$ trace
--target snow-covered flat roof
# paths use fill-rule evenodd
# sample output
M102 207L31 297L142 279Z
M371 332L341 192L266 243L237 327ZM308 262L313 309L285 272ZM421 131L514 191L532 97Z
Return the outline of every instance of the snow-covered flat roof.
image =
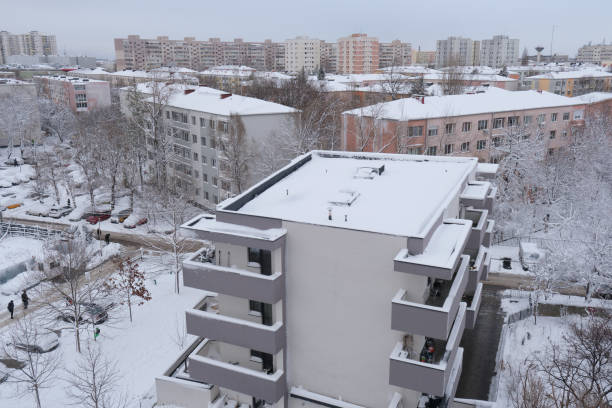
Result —
M76 73L83 74L91 74L102 75L106 75L111 74L108 72L101 67L97 67L93 69L85 68L83 68L72 71L71 72L72 74Z
M590 93L574 97L574 99L581 101L588 104L593 103L600 102L606 100L612 99L612 93L610 92L594 92Z
M612 73L611 73L596 69L581 69L583 70L569 71L557 72L553 72L532 76L525 78L528 79L563 79L584 78L595 77L599 78L604 77L612 77Z
M276 241L286 233L286 230L280 228L276 228L264 230L249 227L240 225L217 221L215 216L206 214L204 215L198 216L184 224L182 228L199 230L203 230L214 233L223 234L227 234L249 238L270 241Z
M109 83L106 81L71 76L69 75L45 75L43 76L34 76L34 78L42 78L54 81L58 81L67 82L75 84L101 83Z
M471 115L498 112L506 112L555 107L582 105L583 101L547 92L539 92L534 90L526 91L509 91L493 87L483 93L424 97L424 103L411 97L350 110L343 113L345 114L403 121Z
M404 236L421 236L434 219L438 219L475 172L477 162L476 158L425 156L390 154L314 151L297 159L290 165L238 196L223 202L217 209L251 215L304 223Z
M457 78L458 80L467 81L465 82L474 81L480 81L503 82L514 82L518 80L516 79L507 77L496 74L476 74L466 73ZM433 73L429 74L425 74L422 78L426 81L440 80L444 80L446 74L442 73Z
M460 198L465 199L481 200L485 200L489 190L491 186L491 183L486 181L473 181L469 182L465 189L461 192Z

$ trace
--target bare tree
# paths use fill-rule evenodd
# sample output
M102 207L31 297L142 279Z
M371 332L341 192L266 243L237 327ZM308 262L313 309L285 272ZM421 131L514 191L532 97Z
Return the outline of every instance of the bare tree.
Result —
M54 148L52 152L47 152L45 151L38 155L37 166L41 166L41 172L44 179L52 188L56 204L60 205L60 194L59 189L61 181L60 177L61 169L59 166L58 157L62 152Z
M61 355L58 351L53 351L45 353L36 352L34 348L30 347L14 347L15 344L33 345L38 344L40 337L45 334L39 326L33 321L31 316L25 316L14 323L8 335L8 339L3 342L3 350L5 358L21 362L10 374L8 381L24 386L24 393L32 393L37 408L41 407L40 391L51 386L55 379L55 373L60 365Z
M527 361L522 364L515 366L508 364L505 368L506 371L505 376L507 380L505 384L505 390L512 408L553 408L542 391L544 387L544 382L539 375L537 364Z
M94 196L94 192L101 180L101 162L103 149L99 138L101 131L98 129L97 114L93 114L82 117L79 124L79 129L73 139L74 152L73 157L74 162L78 165L85 179L92 209L95 213L96 206Z
M128 259L118 261L118 271L105 282L105 286L110 293L118 292L121 304L127 304L129 312L130 322L133 322L132 311L132 304L142 305L146 301L151 300L151 296L145 285L145 278L144 273L140 271L138 264Z
M14 147L19 146L22 159L25 148L39 141L40 135L40 129L33 129L31 125L33 121L33 117L38 114L35 100L29 95L24 92L18 92L7 95L0 96L0 130L5 133L8 139L8 158L10 159L14 152Z
M448 67L444 70L440 84L442 88L444 95L458 95L463 93L466 87L466 80L461 67L454 64L450 64L452 65Z
M249 164L253 157L252 149L249 145L242 118L236 114L231 114L228 126L228 134L219 138L218 146L220 151L221 157L220 167L228 175L231 182L231 189L233 193L240 194L247 186L249 179Z
M124 395L118 391L122 378L117 368L116 363L104 357L99 347L91 342L87 342L86 348L84 352L77 362L76 369L66 370L66 380L69 386L65 388L68 396L74 404L82 407L97 408L120 408L126 406L126 400Z
M38 98L38 108L40 113L42 129L51 135L58 137L61 142L65 142L76 131L76 118L73 112L66 104L56 103L46 97L42 96Z

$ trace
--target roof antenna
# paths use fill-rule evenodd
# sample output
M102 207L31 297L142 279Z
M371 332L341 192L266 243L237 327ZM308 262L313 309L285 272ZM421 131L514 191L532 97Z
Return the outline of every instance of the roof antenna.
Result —
M347 217L348 217L346 213L345 215L345 222L347 222Z
M331 222L332 218L332 209L330 208L328 208L328 220L330 220Z

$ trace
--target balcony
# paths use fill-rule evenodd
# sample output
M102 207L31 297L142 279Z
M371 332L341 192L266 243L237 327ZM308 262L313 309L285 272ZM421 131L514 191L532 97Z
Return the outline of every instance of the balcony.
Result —
M424 360L422 352L418 357L413 351L403 349L402 343L397 343L390 356L390 367L389 384L438 396L445 396L448 390L454 390L459 379L456 367L460 366L462 353L458 346L461 340L465 326L466 305L462 302L458 312L449 337L446 342L435 342L435 350L443 350L443 352L433 353L433 358L424 359L428 362L418 360Z
M460 204L466 207L472 207L478 209L486 209L487 195L491 187L491 183L487 181L470 181L460 195Z
M270 326L220 314L213 308L204 306L202 310L193 309L186 311L186 329L189 334L221 341L235 345L256 350L270 354L274 354L284 348L285 344L285 333L283 323L279 321Z
M466 328L470 329L474 329L476 322L481 302L483 284L479 282L473 295L465 295L462 300L469 305L466 310Z
M473 262L470 260L469 274L468 281L465 292L468 294L472 294L475 292L477 284L479 283L482 277L485 262L487 253L487 250L481 246L476 257Z
M460 302L466 287L468 278L467 269L470 258L464 254L461 259L461 263L453 281L442 282L438 287L434 286L425 304L408 301L406 297L406 291L402 289L396 294L392 301L391 328L402 332L421 335L437 339L447 339L460 308Z
M494 185L487 196L485 204L485 210L486 208L489 212L489 216L493 214L494 207L494 204L498 188Z
M491 246L493 238L495 221L493 220L488 220L483 241L483 245L488 248Z
M436 229L423 252L424 253L414 255L409 253L408 249L402 249L396 256L394 260L394 271L426 276L440 279L451 280L467 243L468 238L471 232L472 226L472 222L462 219L450 219L445 221Z
M488 211L483 209L466 208L464 217L472 221L472 226L471 231L466 247L467 249L475 252L479 249L482 244L484 238L485 230L487 222Z
M281 300L284 295L284 275L278 272L267 275L240 269L216 265L213 259L206 258L202 252L206 250L201 250L183 262L183 277L185 286L263 302L273 304Z
M245 367L238 364L224 361L219 357L220 353L216 347L217 342L210 340L205 340L206 342L197 354L189 355L189 373L192 379L225 388L252 396L258 399L262 399L270 403L274 403L280 400L285 393L286 387L284 371L279 369L269 374L261 371Z

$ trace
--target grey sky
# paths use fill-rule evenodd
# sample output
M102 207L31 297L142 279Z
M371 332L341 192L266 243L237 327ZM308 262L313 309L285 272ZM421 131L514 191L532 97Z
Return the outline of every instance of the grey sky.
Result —
M237 37L258 42L268 38L279 41L299 35L306 35L331 41L354 32L364 32L386 42L398 38L424 50L435 49L435 41L453 34L478 39L489 38L495 34L506 34L520 39L521 52L526 45L533 54L533 47L541 43L545 48L544 53L549 54L552 25L556 25L553 52L575 54L578 47L588 42L612 41L612 0L514 0L510 2L495 0L390 0L362 1L305 0L298 2L287 0L176 1L144 0L64 1L32 0L27 2L0 0L0 29L18 33L34 30L56 34L60 53L95 55L99 57L114 57L113 38L136 34L148 38L167 34L172 40L194 35L198 40L216 36L226 41Z

